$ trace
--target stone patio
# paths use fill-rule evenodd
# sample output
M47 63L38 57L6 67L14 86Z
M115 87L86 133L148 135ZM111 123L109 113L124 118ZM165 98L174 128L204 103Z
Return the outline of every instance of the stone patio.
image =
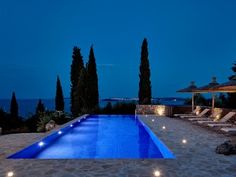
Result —
M16 134L0 136L0 177L5 177L8 171L14 171L14 177L90 177L94 176L99 177L149 177L154 176L154 171L158 169L163 177L211 177L215 176L220 177L232 177L236 176L236 156L227 156L216 154L214 151L217 145L229 139L229 137L208 130L185 121L165 117L143 116L142 119L153 131L172 151L175 155L177 159L143 159L97 160L35 160L37 159L20 160L6 159L7 156L38 140L46 135L41 133L21 134ZM183 139L187 140L186 144L181 143ZM167 128L165 130L161 129L163 125Z

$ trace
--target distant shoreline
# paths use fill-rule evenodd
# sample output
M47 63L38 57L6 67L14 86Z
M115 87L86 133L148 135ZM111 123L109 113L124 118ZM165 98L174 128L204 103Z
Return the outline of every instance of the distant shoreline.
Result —
M19 107L19 113L21 116L26 118L35 113L36 106L38 102L39 99L35 98L30 98L32 99L17 99ZM153 98L152 100L153 104L173 105L177 106L180 105L184 105L184 103L186 99L182 98L168 97L164 98ZM100 99L99 106L102 108L106 106L108 102L111 102L112 104L113 105L117 103L132 103L136 104L138 101L138 99L136 98L103 98L105 99ZM43 104L44 104L46 109L49 110L55 110L55 101L56 100L47 98L48 99L42 99ZM0 99L0 109L1 107L4 111L9 112L10 106L10 99ZM65 112L70 112L70 98L65 98Z

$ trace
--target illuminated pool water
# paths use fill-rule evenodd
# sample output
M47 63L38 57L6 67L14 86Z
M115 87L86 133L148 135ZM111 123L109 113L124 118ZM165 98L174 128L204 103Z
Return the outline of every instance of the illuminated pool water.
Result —
M9 158L14 159L28 158L43 159L84 159L92 158L90 159L103 158L174 158L174 155L170 151L153 133L140 119L132 115L90 115L85 119L73 122L74 123L63 128L28 147L10 156Z

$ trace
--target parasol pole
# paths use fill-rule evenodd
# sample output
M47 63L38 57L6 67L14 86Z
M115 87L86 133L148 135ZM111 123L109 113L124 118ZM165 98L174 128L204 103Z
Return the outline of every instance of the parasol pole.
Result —
M196 93L192 93L192 113L194 110L194 94Z
M212 115L214 113L215 101L215 95L212 91Z

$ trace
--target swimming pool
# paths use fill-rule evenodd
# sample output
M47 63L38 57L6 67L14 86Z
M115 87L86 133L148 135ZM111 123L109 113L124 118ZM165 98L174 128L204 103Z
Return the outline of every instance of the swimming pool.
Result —
M66 126L42 139L41 141L37 142L10 156L9 159L86 159L124 158L175 158L171 151L165 146L143 122L137 117L133 115L89 115Z

